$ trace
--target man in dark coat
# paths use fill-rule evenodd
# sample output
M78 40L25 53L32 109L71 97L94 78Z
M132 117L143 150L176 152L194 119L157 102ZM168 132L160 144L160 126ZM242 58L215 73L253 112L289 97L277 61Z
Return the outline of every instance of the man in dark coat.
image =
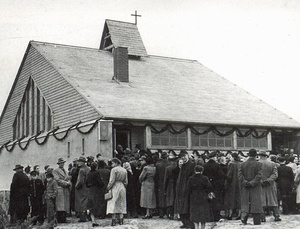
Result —
M103 188L102 186L101 188L98 195L100 196L100 209L99 213L100 213L99 217L100 219L104 219L106 215L106 201L104 197L105 193L106 193L106 189L109 182L110 176L110 170L106 168L106 164L103 160L99 160L101 161L98 161L98 169L97 171L99 172L104 184Z
M166 203L166 198L164 190L164 186L165 172L166 168L169 164L168 160L167 159L168 156L166 152L164 151L161 153L161 157L157 162L155 166L156 168L155 183L157 194L156 192L157 201L157 205L159 212L159 217L162 219L165 213Z
M254 224L259 226L260 222L260 215L262 212L261 196L262 190L261 183L260 183L262 176L262 164L256 160L257 152L255 149L250 149L248 154L249 158L244 162L241 165L239 172L239 178L241 186L241 219L243 224L247 224L247 219L250 212L253 216Z
M209 159L209 160L204 166L204 170L203 175L208 177L208 178L211 183L213 190L214 193L216 197L211 202L212 209L213 215L213 220L217 222L218 221L219 221L221 217L220 212L223 205L223 200L224 200L223 196L224 184L225 179L227 179L227 176L223 171L220 166L216 161L217 161L217 154L214 150L214 152L212 152L208 155Z
M90 172L90 168L85 164L87 162L85 157L81 156L80 156L78 160L78 165L79 169L77 181L75 187L75 198L79 200L78 201L79 205L77 209L79 211L79 215L80 217L79 222L85 222L87 221L86 217L87 215L86 210L87 212L88 193L88 189L85 182L88 174Z
M282 203L283 214L289 214L291 209L290 210L290 206L292 206L292 191L294 183L294 176L292 168L285 165L285 160L283 157L279 157L278 159L280 166L276 169L278 169L278 177L276 181L277 181L279 193L280 197L281 197Z
M78 158L75 158L73 161L73 166L70 172L72 186L71 191L70 204L70 208L71 212L70 212L72 215L72 211L75 211L75 186L77 181L79 169L77 165ZM77 216L80 213L76 213Z
M19 165L16 165L14 171L15 171L10 188L10 200L9 213L11 216L12 222L13 224L15 219L19 224L23 222L27 217L28 214L30 210L28 201L29 191L29 178L23 172L23 166Z
M176 183L179 173L179 168L177 164L177 157L176 153L172 150L170 150L169 153L169 164L166 168L165 170L164 189L166 200L166 213L168 218L170 219L174 219L174 205L176 193L175 191L176 189Z
M195 164L190 161L189 158L187 151L183 150L182 149L179 155L179 156L183 163L180 165L180 169L176 185L175 211L179 214L180 214L180 220L181 220L183 224L180 228L194 228L194 224L190 222L189 207L189 198L187 194L187 190L188 182L189 178L194 174L194 170Z

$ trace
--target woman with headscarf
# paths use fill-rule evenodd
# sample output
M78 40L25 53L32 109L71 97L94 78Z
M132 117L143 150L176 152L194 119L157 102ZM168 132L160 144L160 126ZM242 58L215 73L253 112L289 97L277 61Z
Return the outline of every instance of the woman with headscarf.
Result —
M86 182L86 186L88 189L88 196L87 209L89 210L92 222L92 226L95 227L100 225L95 222L95 216L99 216L100 214L100 209L101 197L99 193L104 185L104 184L101 177L99 172L96 170L98 166L96 162L92 162L91 167L91 169L87 176Z
M112 214L112 226L116 226L116 217L118 213L120 219L119 221L120 225L123 225L123 215L127 213L126 208L126 187L128 183L127 170L122 167L121 166L121 162L118 158L114 158L111 160L112 164L112 168L110 176L110 180L109 183L107 187L108 190L111 190L112 194L112 199L108 200L107 205L107 214Z
M156 169L153 163L153 159L152 158L148 156L148 157L142 159L142 163L145 164L145 165L139 178L141 184L141 196L140 203L141 207L146 208L146 214L143 218L143 219L147 219L152 218L151 211L149 210L157 208L156 207L156 203L155 188L154 178L156 173Z

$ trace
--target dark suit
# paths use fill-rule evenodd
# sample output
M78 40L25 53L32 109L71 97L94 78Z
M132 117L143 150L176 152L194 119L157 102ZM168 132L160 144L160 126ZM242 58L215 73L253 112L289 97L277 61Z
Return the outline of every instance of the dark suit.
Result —
M277 168L278 170L278 177L276 181L278 185L279 194L282 201L283 214L289 214L290 210L291 210L290 207L293 203L292 202L291 196L294 183L294 176L292 168L285 165L286 164L282 164Z
M223 196L224 186L224 180L227 179L227 176L223 171L220 165L218 164L213 160L209 160L204 166L204 170L203 175L208 177L209 180L212 186L213 191L215 194L216 198L214 198L211 202L212 209L213 213L213 220L215 221L219 221L221 217L220 213L221 209L224 204L223 202L224 200Z

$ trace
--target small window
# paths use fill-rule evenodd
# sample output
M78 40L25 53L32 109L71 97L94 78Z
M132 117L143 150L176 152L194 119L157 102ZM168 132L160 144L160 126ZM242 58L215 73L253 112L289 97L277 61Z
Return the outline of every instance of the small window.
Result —
M211 131L211 132L205 134L199 135L192 133L192 147L195 148L233 148L233 134L223 137ZM197 128L196 128L199 132L203 132L209 127L199 127ZM218 131L222 133L224 133L230 129L222 128L218 129Z

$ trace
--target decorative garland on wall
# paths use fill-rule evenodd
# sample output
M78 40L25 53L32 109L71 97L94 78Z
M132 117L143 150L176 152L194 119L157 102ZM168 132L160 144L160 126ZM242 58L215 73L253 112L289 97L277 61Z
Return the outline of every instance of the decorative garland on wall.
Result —
M268 129L260 134L258 132L255 128L250 128L243 133L239 128L235 127L234 127L229 130L225 132L220 132L215 126L211 126L201 132L197 130L197 129L190 125L187 125L180 129L181 130L176 130L171 124L167 124L167 125L160 129L155 128L152 124L148 123L144 126L148 126L151 128L151 132L157 134L164 133L162 132L168 131L173 134L179 134L183 133L189 128L190 128L192 133L196 135L203 135L212 132L221 137L229 136L230 135L235 131L236 131L238 137L247 137L251 135L255 138L260 139L260 138L264 138L271 132L275 132L274 130Z
M270 133L276 133L276 131L271 129L267 129L267 130L259 134L255 128L250 128L243 133L238 127L234 127L229 130L225 132L221 132L214 126L209 127L203 131L199 131L191 125L189 124L178 130L170 124L165 125L163 128L159 129L155 128L151 123L146 123L143 127L150 127L152 133L159 134L168 131L173 134L181 134L188 130L186 129L191 129L191 132L196 135L203 135L212 132L219 136L223 137L231 135L235 130L238 137L247 137L251 135L255 138L259 139L264 138ZM73 125L68 128L65 133L62 137L58 137L59 133L56 132L61 128L58 127L48 132L43 141L39 142L38 139L39 135L43 132L40 132L33 136L28 139L24 147L22 145L22 141L25 137L13 142L10 148L7 146L12 142L9 141L0 146L0 154L4 146L8 152L12 152L18 143L19 148L23 150L27 149L32 139L39 145L44 145L48 140L51 133L57 141L62 141L68 136L71 129L75 128L79 133L84 134L89 134L96 126L100 118L95 120L92 126L86 131L82 131L79 126L82 122L80 121ZM121 125L128 128L135 126L131 122L126 121Z
M58 135L61 133L57 133L60 128L58 127L48 132L47 134L41 142L38 141L38 137L40 136L42 132L41 131L35 135L31 136L26 142L25 146L24 147L21 145L25 143L21 141L26 137L22 137L22 138L18 140L13 142L10 148L7 146L12 142L10 141L9 141L0 146L0 154L4 147L8 152L12 152L17 144L21 150L26 150L28 147L32 139L34 139L37 144L40 145L44 145L48 140L50 135L54 136L55 139L59 141L63 141L69 134L70 130L75 128L79 133L84 134L88 134L95 128L97 124L100 119L96 119L98 120L95 120L92 126L86 131L82 131L79 126L82 122L80 121L73 125L68 128L65 132L65 133L62 137L58 137Z

